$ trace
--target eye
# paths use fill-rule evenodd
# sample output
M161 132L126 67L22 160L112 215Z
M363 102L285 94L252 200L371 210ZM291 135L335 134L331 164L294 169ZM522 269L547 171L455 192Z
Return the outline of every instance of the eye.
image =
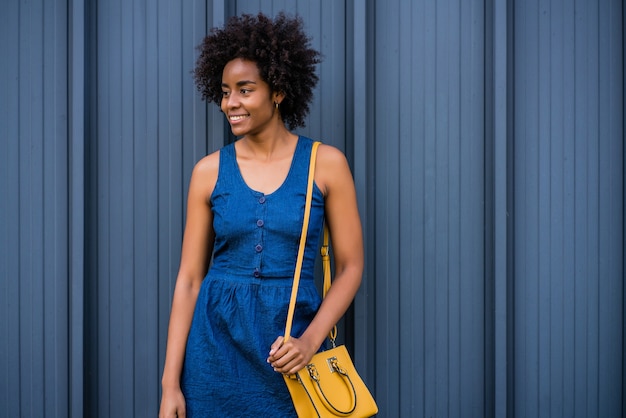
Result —
M227 96L231 93L228 91L222 91L222 97L229 97Z
M249 94L252 90L250 89L242 88L240 91L241 94L244 95Z

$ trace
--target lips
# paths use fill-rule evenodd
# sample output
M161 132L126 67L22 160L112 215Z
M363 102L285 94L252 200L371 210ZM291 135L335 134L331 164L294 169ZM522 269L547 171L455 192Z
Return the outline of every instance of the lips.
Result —
M249 114L246 114L242 115L229 115L228 118L231 123L236 123L246 119L249 117Z

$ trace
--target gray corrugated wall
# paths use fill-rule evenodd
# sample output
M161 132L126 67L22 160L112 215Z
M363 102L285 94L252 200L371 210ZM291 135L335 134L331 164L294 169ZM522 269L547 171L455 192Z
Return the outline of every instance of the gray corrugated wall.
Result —
M29 2L3 2L0 18L0 232L0 416L68 416L69 381L68 332L69 313L68 292L69 284L68 95L67 2L62 0Z
M608 1L528 1L515 3L514 146L514 221L515 363L515 411L518 416L620 416L624 349L623 334L623 217L623 42L622 1Z
M172 286L178 263L188 177L195 160L224 143L222 115L199 100L190 79L197 44L207 29L229 14L255 10L300 12L326 60L320 67L322 78L305 133L344 148L354 169L365 233L367 260L365 280L354 306L354 355L358 366L378 398L382 417L409 416L620 416L624 407L624 286L623 7L620 2L403 1L292 2L282 1L197 2L78 1L8 2L2 13L0 116L0 237L1 355L0 411L6 416L156 416Z
M89 74L93 108L88 143L87 192L87 260L85 287L86 347L85 408L87 416L156 416L159 402L160 379L173 286L179 262L187 184L194 162L222 143L222 126L210 123L217 109L208 109L198 98L190 75L196 56L195 48L213 17L213 10L202 1L171 2L163 1L154 2L114 0L94 3L90 22L93 33L89 40L91 66Z
M479 1L404 2L400 1L377 2L375 9L375 131L374 162L375 178L376 312L376 391L384 417L425 416L485 416L485 336L484 193L485 92L484 85L484 4Z

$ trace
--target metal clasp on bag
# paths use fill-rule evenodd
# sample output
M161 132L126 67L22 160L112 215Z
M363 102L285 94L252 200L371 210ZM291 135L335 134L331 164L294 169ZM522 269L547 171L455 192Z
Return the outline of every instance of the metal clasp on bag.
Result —
M300 381L300 378L298 374L297 373L295 374L285 374L283 375L290 379L292 380L299 381Z
M333 356L334 357L327 358L326 361L328 367L331 374L337 372L341 374L347 373L340 367L338 362L337 357ZM308 372L312 380L319 382L320 380L320 376L315 364L311 363L306 366Z
M338 359L336 357L332 357L326 360L331 370L331 373L337 372L345 376L347 376L347 371L339 365Z
M336 357L331 357L326 360L326 361L329 368L331 374L335 372L335 371L339 371L338 368L338 362Z
M314 364L311 363L306 366L308 372L311 379L316 382L319 382L320 378L319 379L319 374Z

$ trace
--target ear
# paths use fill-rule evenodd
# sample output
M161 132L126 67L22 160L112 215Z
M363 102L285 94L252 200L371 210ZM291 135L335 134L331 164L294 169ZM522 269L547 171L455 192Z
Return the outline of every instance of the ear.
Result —
M284 99L285 97L284 93L280 92L276 92L272 93L272 102L280 104Z

